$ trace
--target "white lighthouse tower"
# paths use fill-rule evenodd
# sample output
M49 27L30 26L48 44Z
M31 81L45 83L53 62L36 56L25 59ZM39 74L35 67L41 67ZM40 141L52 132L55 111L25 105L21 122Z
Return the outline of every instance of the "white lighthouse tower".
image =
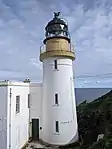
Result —
M54 18L47 25L45 29L46 31L46 37L44 41L44 47L45 48L41 47L40 57L40 61L43 62L43 100L42 121L42 140L47 143L49 144L56 145L65 145L73 142L78 140L78 133L77 120L76 107L74 90L73 69L73 60L75 60L75 54L72 48L71 44L71 40L69 36L68 27L67 22L60 18L59 13L60 15L59 11L58 13L54 13Z

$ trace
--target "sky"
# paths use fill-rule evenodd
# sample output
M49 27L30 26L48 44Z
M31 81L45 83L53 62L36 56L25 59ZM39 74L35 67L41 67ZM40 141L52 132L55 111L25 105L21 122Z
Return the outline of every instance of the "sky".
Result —
M76 59L73 64L74 69L75 83L75 87L112 87L112 24L112 0L61 0L63 1L57 0L0 0L0 80L4 79L13 80L23 80L26 78L30 78L30 79L38 82L42 80L42 63L39 61L40 47L43 43L44 36L45 32L44 29L47 24L53 17L53 12L61 11L61 16L68 21L69 29L73 45L75 45Z

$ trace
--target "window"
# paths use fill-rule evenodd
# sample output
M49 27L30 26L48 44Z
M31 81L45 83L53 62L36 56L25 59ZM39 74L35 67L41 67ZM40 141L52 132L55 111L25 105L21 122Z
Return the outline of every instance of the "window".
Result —
M55 69L57 69L57 60L54 60Z
M30 94L28 94L28 108L30 108Z
M55 97L55 104L58 104L58 94L56 92Z
M56 132L59 132L59 123L60 122L56 121Z
M20 96L16 96L16 114L20 112Z

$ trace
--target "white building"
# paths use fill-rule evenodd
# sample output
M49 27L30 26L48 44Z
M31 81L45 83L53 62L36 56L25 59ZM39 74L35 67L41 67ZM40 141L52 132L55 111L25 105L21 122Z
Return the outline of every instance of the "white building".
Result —
M28 101L29 87L29 83L17 82L1 81L0 84L0 149L19 149L26 143L29 138L28 134L29 120L29 114Z
M34 140L41 140L45 143L56 145L65 145L73 142L78 140L78 134L77 119L75 97L74 89L73 68L73 60L75 59L75 55L71 45L71 40L69 36L67 23L63 19L59 18L59 13L55 13L54 19L47 24L46 29L46 38L44 41L44 46L41 47L40 56L40 61L43 62L43 83L31 83L27 80L23 82L18 82L2 81L0 84L0 118L0 149L21 149L30 138Z
M41 138L42 130L42 107L43 103L42 94L42 83L31 83L30 86L30 111L29 115L30 119L29 132L29 138L33 138L31 139L36 140L37 138L37 140Z

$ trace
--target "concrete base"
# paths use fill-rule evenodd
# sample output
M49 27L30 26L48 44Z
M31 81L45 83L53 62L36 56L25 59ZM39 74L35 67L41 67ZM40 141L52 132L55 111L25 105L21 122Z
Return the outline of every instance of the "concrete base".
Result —
M38 142L32 142L28 143L28 147L25 148L27 149L45 149L45 146L41 145L40 142L36 141Z
M45 145L47 147L51 147L56 148L60 147L58 145L50 144L40 139L41 140L39 140L41 144Z
M28 143L27 141L21 149L26 149Z
M78 139L77 141L75 140L74 142L74 138L67 144L63 145L51 144L48 143L40 139L41 140L39 140L41 144L45 145L47 147L52 147L56 148L63 147L71 146L78 142Z
M57 149L59 147L49 145L45 143L42 142L44 141L30 141L32 142L28 142L24 147L24 148L21 149Z

